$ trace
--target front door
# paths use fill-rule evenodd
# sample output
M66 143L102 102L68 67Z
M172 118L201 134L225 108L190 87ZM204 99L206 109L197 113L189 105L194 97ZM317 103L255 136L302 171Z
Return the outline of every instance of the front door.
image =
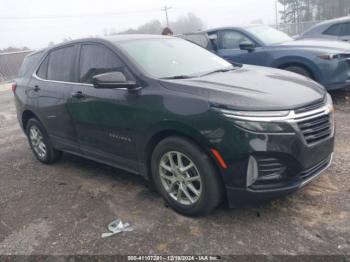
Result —
M263 53L263 47L257 46L255 50L251 51L243 50L240 49L240 44L244 42L254 43L255 44L253 40L249 38L241 32L234 30L225 30L218 33L218 41L217 54L223 58L230 62L257 65L265 65L267 64L265 51Z
M112 162L117 165L122 165L131 169L135 168L135 162L137 158L135 142L133 130L129 125L132 114L133 103L137 103L138 95L130 92L126 89L96 89L92 84L92 77L98 74L117 71L122 72L128 77L132 77L128 73L124 65L117 55L112 50L105 46L100 44L85 44L81 46L80 52L78 82L73 91L71 103L69 105L69 110L73 119L78 135L78 139L81 149L85 154L106 162Z

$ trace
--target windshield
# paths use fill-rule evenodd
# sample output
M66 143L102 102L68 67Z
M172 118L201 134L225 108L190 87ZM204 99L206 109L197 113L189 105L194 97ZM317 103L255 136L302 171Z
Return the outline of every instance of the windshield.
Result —
M278 44L283 42L292 41L293 39L286 34L273 28L266 26L252 26L254 27L249 27L245 29L265 44L268 45Z
M203 48L182 39L174 38L160 38L156 39L140 39L117 43L120 48L145 72L150 75L157 78L190 77L199 76L203 74L218 70L222 70L229 69L233 67L230 63Z

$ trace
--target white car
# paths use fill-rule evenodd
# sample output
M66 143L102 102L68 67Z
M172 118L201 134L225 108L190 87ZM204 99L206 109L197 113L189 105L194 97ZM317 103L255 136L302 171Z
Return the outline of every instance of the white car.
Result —
M327 39L345 41L350 41L350 16L345 16L347 17L343 17L322 22L314 26L310 29L298 37L297 39L315 38L320 39Z

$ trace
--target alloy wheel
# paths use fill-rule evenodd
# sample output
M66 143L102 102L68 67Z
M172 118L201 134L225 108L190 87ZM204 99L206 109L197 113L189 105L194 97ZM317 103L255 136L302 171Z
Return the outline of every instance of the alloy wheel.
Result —
M41 132L38 127L34 126L31 126L29 130L29 138L32 146L35 152L38 156L41 159L45 159L47 152L47 148L43 138L43 136Z
M183 205L193 205L199 200L202 193L202 183L200 174L195 164L189 157L182 153L177 151L171 151L164 154L160 160L159 165L159 173L162 185L166 191L172 198L178 202Z

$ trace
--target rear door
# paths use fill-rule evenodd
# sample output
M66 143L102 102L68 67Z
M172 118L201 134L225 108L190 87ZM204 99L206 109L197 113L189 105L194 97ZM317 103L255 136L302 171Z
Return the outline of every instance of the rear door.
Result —
M46 56L41 63L30 82L30 92L35 94L36 105L37 109L36 112L46 128L54 143L59 144L60 148L69 150L72 149L77 149L76 134L72 120L67 110L67 104L70 99L74 86L75 71L77 58L77 45L68 45L51 50Z
M137 95L132 94L126 89L97 89L93 87L92 82L93 76L104 73L117 71L122 72L131 80L131 76L123 63L113 51L104 45L97 43L90 43L88 44L82 44L80 48L80 58L78 78L79 84L75 86L72 99L69 105L69 109L77 130L80 147L85 154L106 162L112 162L117 165L121 165L130 169L136 168L133 160L136 160L136 151L133 131L129 125L132 114L132 104L137 102Z
M205 33L195 33L191 34L187 34L179 37L196 44L212 52L214 52L215 51L213 46L210 40L208 35Z

